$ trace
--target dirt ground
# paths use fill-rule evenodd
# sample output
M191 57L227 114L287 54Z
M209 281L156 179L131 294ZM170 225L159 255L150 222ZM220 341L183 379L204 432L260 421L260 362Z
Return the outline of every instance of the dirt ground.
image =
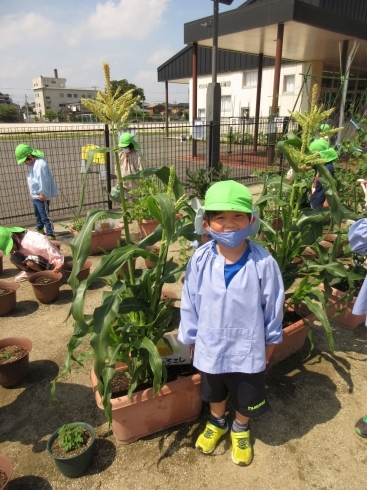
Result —
M195 440L205 424L209 408L205 405L200 418L194 423L180 425L145 438L127 446L118 445L110 432L102 412L96 407L89 378L90 364L75 370L60 383L58 393L64 407L60 408L51 401L50 393L51 381L58 373L66 352L66 342L72 331L72 321L66 321L72 295L69 286L64 282L58 299L50 305L42 305L34 298L30 283L25 282L20 285L17 295L17 307L9 316L0 318L0 337L25 336L33 341L29 374L19 386L7 389L0 387L0 452L13 459L14 471L8 490L62 490L67 489L90 490L137 490L171 488L178 490L250 488L254 490L337 489L365 490L367 479L367 440L355 435L354 424L358 418L367 414L367 329L363 325L351 331L333 327L336 349L334 356L328 352L323 329L315 324L312 328L316 348L307 360L308 342L300 353L272 368L267 375L268 394L272 409L258 420L252 421L251 428L254 445L254 460L248 468L238 467L232 463L229 439L223 440L212 456L205 456L194 449ZM76 479L69 479L61 475L45 450L48 437L63 424L71 421L86 421L95 427L98 437L92 465L85 475ZM88 305L91 309L99 303L104 283L93 283L89 296ZM57 227L64 255L70 255L69 238L63 228ZM6 257L2 279L9 279L17 274ZM99 261L99 256L92 256L93 266ZM144 266L138 261L137 268ZM178 283L175 290L181 291Z

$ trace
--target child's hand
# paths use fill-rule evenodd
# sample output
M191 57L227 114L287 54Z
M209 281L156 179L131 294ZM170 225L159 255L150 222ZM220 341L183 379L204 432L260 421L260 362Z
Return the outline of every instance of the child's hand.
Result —
M190 344L190 357L192 360L194 356L195 344Z
M39 200L41 201L45 201L46 200L46 196L42 194L39 194Z
M59 272L61 270L62 266L62 264L58 265L56 265L53 270L55 272Z
M266 345L266 364L269 364L270 359L273 353L275 346L274 344L269 344L271 345Z

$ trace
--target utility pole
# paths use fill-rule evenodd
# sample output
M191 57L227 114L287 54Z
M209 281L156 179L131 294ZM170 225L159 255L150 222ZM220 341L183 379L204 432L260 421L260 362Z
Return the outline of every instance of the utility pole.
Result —
M26 116L26 122L29 122L28 104L27 101L27 96L25 93L25 100Z

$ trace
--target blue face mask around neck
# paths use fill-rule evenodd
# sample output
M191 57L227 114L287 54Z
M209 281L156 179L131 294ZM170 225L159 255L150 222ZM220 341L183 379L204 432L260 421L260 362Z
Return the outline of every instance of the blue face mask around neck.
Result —
M249 226L243 229L230 232L215 232L210 227L210 234L215 241L221 246L228 248L235 248L241 244L247 237L253 234L252 225L250 224Z

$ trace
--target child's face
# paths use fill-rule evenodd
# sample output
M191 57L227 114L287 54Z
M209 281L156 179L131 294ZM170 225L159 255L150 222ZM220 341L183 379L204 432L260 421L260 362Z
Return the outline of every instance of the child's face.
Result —
M210 233L210 228L216 232L228 232L240 230L246 228L250 225L250 221L247 213L245 213L234 211L223 211L214 216L210 220L210 224L204 220L203 224L204 228Z

